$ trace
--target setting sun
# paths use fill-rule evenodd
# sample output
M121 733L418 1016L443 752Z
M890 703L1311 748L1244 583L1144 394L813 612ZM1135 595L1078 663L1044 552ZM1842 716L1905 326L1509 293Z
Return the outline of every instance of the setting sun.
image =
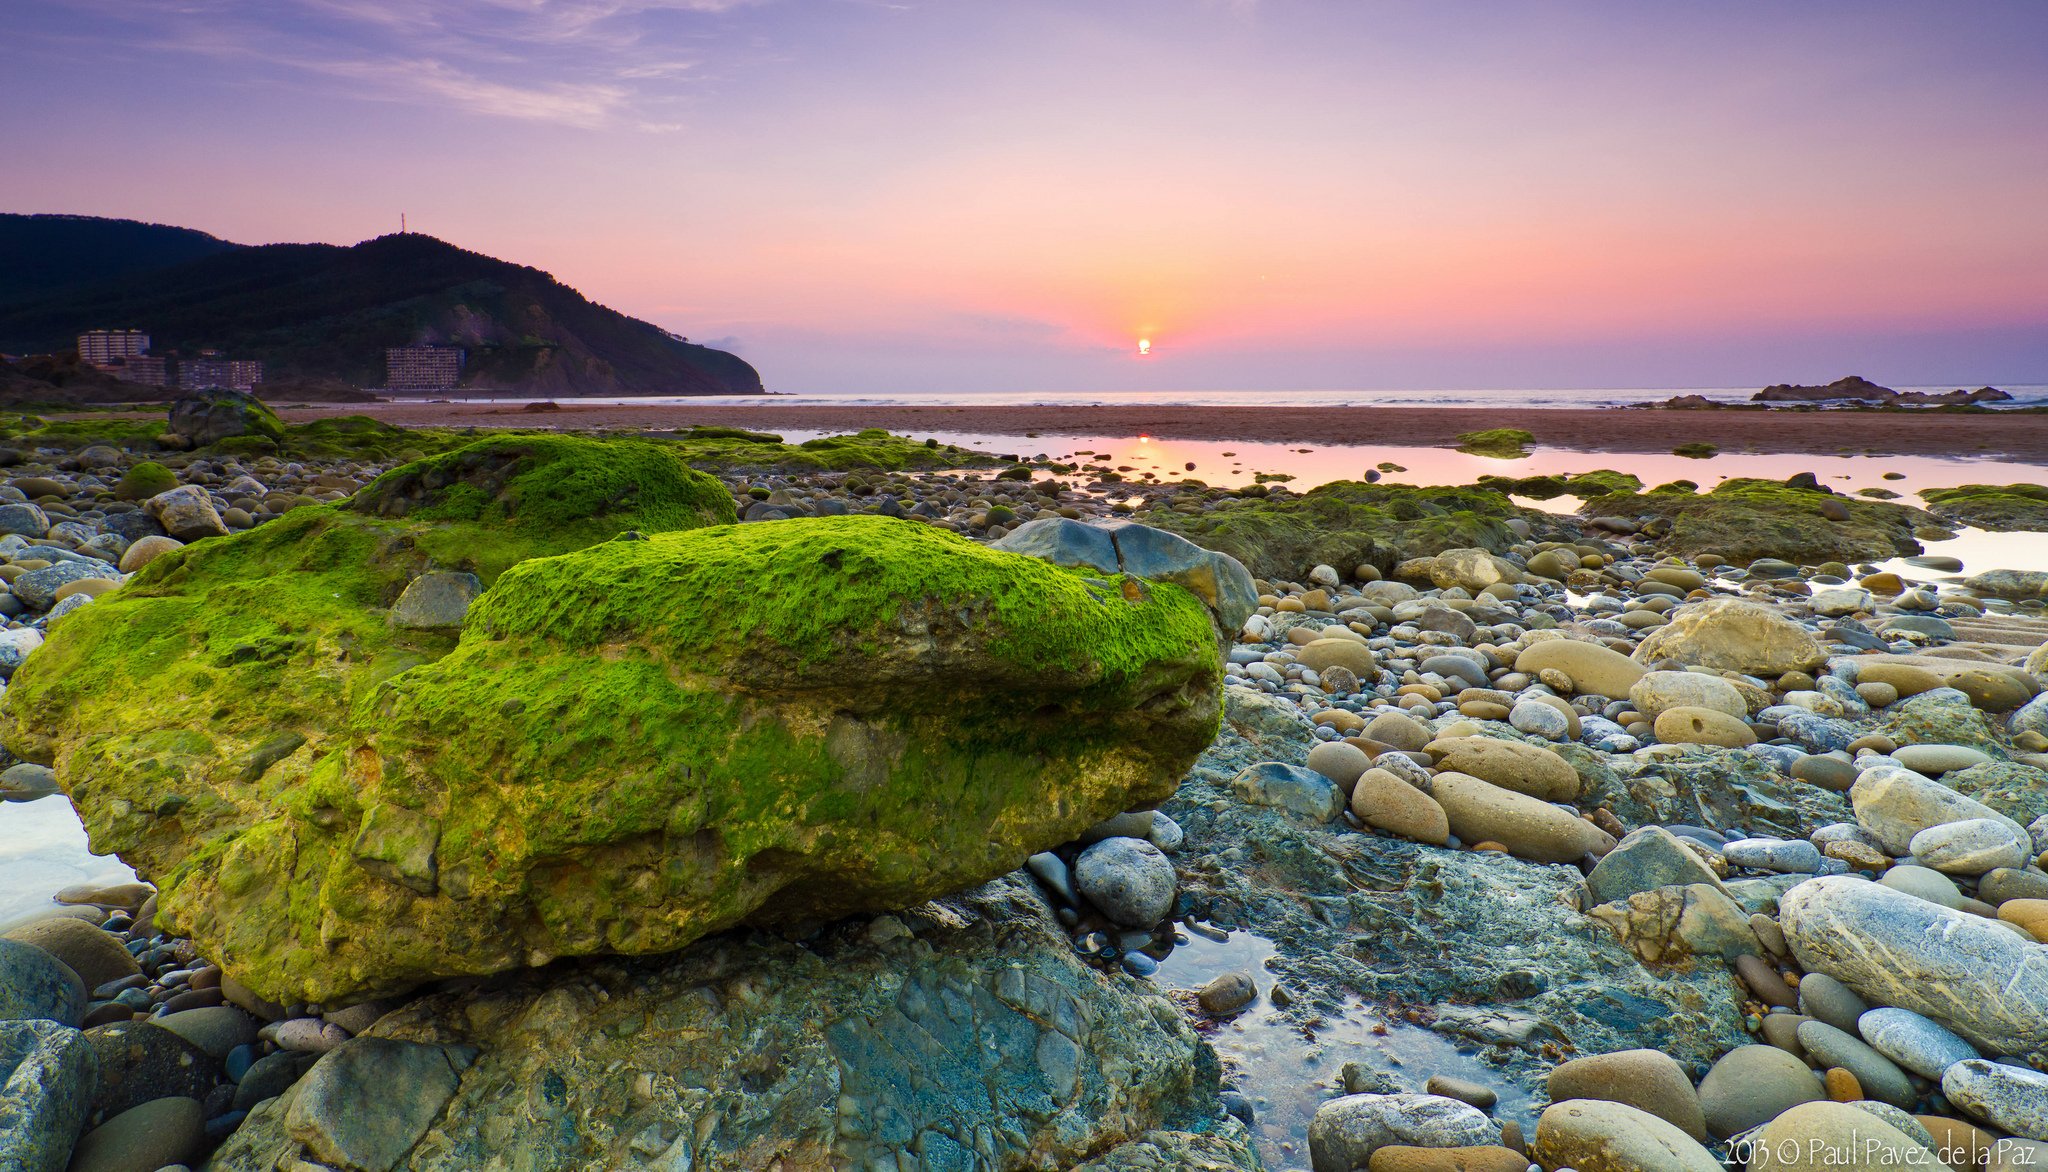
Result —
M1138 353L1141 357L1150 355L1151 343L1149 339L1140 339L1137 344Z

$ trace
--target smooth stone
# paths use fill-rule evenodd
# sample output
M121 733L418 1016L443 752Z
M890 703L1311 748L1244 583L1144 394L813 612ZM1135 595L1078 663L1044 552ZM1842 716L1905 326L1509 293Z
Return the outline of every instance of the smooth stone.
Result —
M1929 776L1965 769L1990 762L1993 758L1980 750L1966 746L1933 744L1910 744L1897 747L1891 755L1904 767Z
M168 1013L153 1019L153 1024L178 1035L216 1059L223 1060L238 1046L253 1042L257 1039L259 1027L254 1018L237 1008L229 1006L215 1006Z
M131 1020L96 1026L85 1031L85 1037L96 1052L99 1070L98 1096L93 1105L96 1114L116 1114L153 1099L168 1097L204 1098L221 1074L221 1064L194 1044L148 1020Z
M1511 726L1524 733L1552 741L1560 741L1568 738L1571 731L1571 719L1551 705L1535 699L1525 699L1517 702L1510 711L1508 720Z
M1734 969L1737 976L1756 998L1767 1006L1789 1009L1796 1009L1796 993L1770 964L1753 955L1742 955L1734 959Z
M1653 730L1658 740L1668 744L1696 744L1730 748L1745 748L1755 743L1757 738L1754 730L1742 720L1718 711L1695 707L1675 707L1666 710L1654 720Z
M1111 816L1083 830L1077 837L1077 841L1086 844L1113 837L1148 838L1157 812L1148 810L1127 812Z
M1799 1026L1799 1038L1811 1061L1824 1067L1839 1067L1851 1072L1867 1097L1905 1109L1914 1106L1918 1096L1905 1072L1889 1059L1857 1037L1824 1021L1816 1020Z
M1749 713L1748 703L1734 684L1722 677L1684 671L1652 671L1645 675L1631 688L1628 698L1633 709L1654 722L1664 712L1677 708L1698 708L1711 710L1736 718L1746 717Z
M1490 1111L1498 1103L1498 1093L1488 1086L1449 1076L1433 1075L1425 1083L1425 1093L1453 1099L1466 1103L1482 1111Z
M1472 776L1497 786L1549 802L1569 801L1578 796L1581 784L1576 768L1551 749L1522 742L1479 736L1441 738L1430 743L1427 750L1436 758L1438 769Z
M198 1154L204 1141L204 1110L199 1099L170 1096L149 1101L121 1113L83 1135L74 1150L67 1172L155 1172L165 1166L184 1163Z
M30 1172L61 1171L89 1115L98 1075L97 1056L79 1031L52 1020L0 1021L0 1168Z
M1253 978L1242 972L1230 972L1219 975L1203 985L1197 993L1197 1000L1205 1012L1220 1016L1236 1012L1255 1001L1259 992Z
M279 1050L256 1060L238 1081L232 1107L238 1110L248 1110L265 1100L281 1094L300 1079L316 1060L316 1056Z
M1760 1032L1767 1043L1804 1060L1806 1056L1804 1049L1798 1042L1797 1027L1812 1019L1801 1014L1786 1012L1772 1012L1763 1017Z
M81 920L68 917L53 917L30 922L8 931L4 938L38 947L54 956L75 972L88 989L138 973L140 967L115 936Z
M2016 823L1984 805L1914 771L1892 765L1881 765L1862 771L1849 793L1857 822L1869 830L1894 858L1909 853L1913 836L1926 829L1950 823L1987 818L2008 824L2019 843L2031 845L2031 837Z
M1903 864L1888 869L1879 881L1883 886L1947 908L1961 908L1964 898L1954 881L1940 872L1913 864Z
M1029 856L1026 861L1026 868L1045 888L1069 906L1078 906L1081 901L1072 884L1071 872L1064 860L1052 852L1041 852Z
M1560 671L1570 680L1575 692L1619 698L1628 696L1631 688L1647 671L1642 665L1603 645L1573 639L1555 638L1532 643L1518 654L1513 666L1515 671L1534 676L1547 669Z
M0 773L0 799L12 801L30 801L57 793L59 788L54 771L45 766L23 762L10 766Z
M1365 771L1355 781L1350 800L1351 811L1367 826L1438 846L1446 844L1450 833L1449 819L1442 806L1432 797L1386 769L1374 768Z
M2007 900L1998 907L1998 919L2017 925L2037 940L2048 940L2048 900L2034 899Z
M1982 1168L1996 1141L1994 1136L1964 1121L1940 1116L1920 1115L1913 1117L1930 1135L1933 1142L1930 1146L1939 1154L1948 1155L1953 1166L1963 1169Z
M1729 1137L1771 1120L1796 1105L1825 1100L1825 1090L1819 1078L1800 1059L1775 1046L1747 1045L1732 1050L1713 1065L1698 1085L1698 1094L1709 1134L1718 1137Z
M1820 851L1810 842L1803 840L1741 839L1726 844L1721 852L1731 865L1786 874L1811 874L1820 868L1822 857Z
M1669 624L1650 633L1637 647L1634 658L1645 665L1670 658L1686 664L1771 678L1824 665L1828 654L1812 633L1770 607L1738 599L1718 598L1677 608Z
M1618 1102L1646 1112L1673 1125L1695 1140L1707 1139L1704 1115L1696 1092L1683 1068L1670 1055L1647 1048L1574 1058L1553 1068L1547 1079L1547 1093L1554 1103L1580 1098Z
M1391 746L1398 750L1413 752L1422 750L1435 738L1435 734L1420 722L1402 713L1386 712L1375 717L1364 726L1363 735L1367 739Z
M1499 842L1519 857L1540 862L1572 863L1588 855L1602 855L1614 846L1614 839L1601 829L1551 804L1459 772L1444 772L1433 778L1432 795L1445 811L1453 833L1466 843Z
M1793 777L1819 787L1837 792L1846 792L1853 786L1859 771L1852 763L1833 757L1809 754L1801 757L1793 765L1790 771Z
M1499 1135L1497 1127L1484 1113L1466 1103L1430 1094L1349 1094L1319 1105L1307 1129L1313 1172L1349 1172L1368 1164L1377 1149L1397 1145L1435 1148L1490 1145Z
M382 1038L356 1038L322 1057L304 1076L285 1114L285 1129L321 1162L341 1168L392 1169L419 1141L458 1089L459 1073L442 1047Z
M2014 869L2024 866L2030 857L2031 839L2022 832L2016 834L2009 820L1971 819L1929 827L1916 833L1909 842L1909 853L1923 864L1944 874L1973 876L1999 869Z
M2048 1074L2030 1069L1979 1059L1969 1059L1954 1064L1945 1071L1940 1082L1943 1095L1969 1115L1992 1126L2021 1137L2038 1141L2048 1141Z
M457 630L461 627L471 605L483 592L483 584L475 574L455 571L437 571L422 574L409 583L391 609L389 620L394 627L413 630Z
M1950 1168L1920 1142L1874 1114L1848 1104L1820 1101L1795 1106L1768 1122L1748 1146L1747 1172L1792 1172L1796 1170L1850 1168L1919 1168L1934 1172L1945 1172Z
M1867 1043L1906 1070L1937 1082L1949 1067L1958 1062L1978 1057L1977 1051L1968 1042L1926 1017L1908 1010L1891 1007L1879 1007L1867 1011L1858 1019L1857 1030Z
M1356 746L1340 741L1322 742L1311 749L1305 763L1307 768L1320 774L1334 782L1348 797L1360 775L1372 767L1372 758Z
M1496 1145L1445 1148L1428 1148L1403 1145L1393 1145L1375 1150L1367 1172L1525 1172L1529 1165L1527 1157L1514 1149Z
M118 563L119 570L125 574L135 573L159 557L183 546L182 542L165 535L152 534L142 536L130 544L122 554Z
M2048 874L2033 870L2003 868L1992 870L1979 878L1978 898L1995 906L2017 899L2037 899L2048 900Z
M1680 1128L1650 1113L1622 1103L1587 1099L1576 1099L1551 1104L1538 1119L1533 1154L1546 1169L1572 1168L1579 1172L1722 1172L1722 1163Z
M1239 798L1248 803L1276 808L1315 822L1328 822L1336 819L1344 808L1345 794L1333 781L1309 769L1276 762L1264 762L1247 767L1233 778L1232 787Z
M1853 1033L1858 1030L1861 1017L1870 1009L1869 1005L1851 989L1823 973L1813 973L1803 978L1797 990L1800 1012L1839 1030Z
M1177 878L1172 864L1161 850L1148 841L1129 838L1108 838L1087 848L1076 859L1073 871L1075 889L1114 923L1131 928L1151 927L1170 914L1177 891Z
M1909 1009L1934 1020L1989 1053L2030 1053L2048 1046L2048 947L2024 940L1999 924L1853 877L1822 877L1800 884L1780 899L1780 923L1802 969L1834 976L1873 1004Z
M1294 649L1295 660L1303 666L1319 672L1332 667L1343 667L1361 679L1370 680L1377 675L1378 668L1374 653L1360 640L1342 638L1323 638Z
M75 972L53 955L31 944L0 938L0 1020L52 1020L68 1026L79 1025L88 1003L88 988Z

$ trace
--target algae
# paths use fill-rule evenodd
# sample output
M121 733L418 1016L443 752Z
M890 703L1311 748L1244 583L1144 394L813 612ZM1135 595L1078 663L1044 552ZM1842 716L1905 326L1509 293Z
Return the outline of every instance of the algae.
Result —
M1528 456L1527 447L1534 442L1533 434L1525 430L1513 428L1494 428L1458 434L1457 450L1469 454L1498 459L1519 459Z

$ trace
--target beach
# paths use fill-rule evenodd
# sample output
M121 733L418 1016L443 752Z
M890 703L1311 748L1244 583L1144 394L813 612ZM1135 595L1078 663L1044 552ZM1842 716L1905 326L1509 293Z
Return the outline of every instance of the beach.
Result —
M2048 460L2048 414L1637 408L1625 409L1522 409L1401 407L1110 407L1054 405L963 407L896 405L799 406L774 404L716 405L558 403L558 410L534 411L507 402L400 402L279 408L281 416L291 422L362 413L399 426L455 426L666 431L700 425L836 433L875 427L913 435L934 431L966 431L999 435L1137 435L1194 440L1454 447L1462 433L1505 427L1530 431L1534 445L1590 452L1663 453L1685 443L1707 442L1731 453L1923 455Z

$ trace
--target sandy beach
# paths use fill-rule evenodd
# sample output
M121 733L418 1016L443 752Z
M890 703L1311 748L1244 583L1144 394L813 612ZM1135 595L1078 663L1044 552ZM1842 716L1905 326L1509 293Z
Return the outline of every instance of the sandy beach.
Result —
M662 430L701 425L840 432L875 426L914 435L929 431L1092 436L1145 434L1177 439L1455 447L1459 433L1502 427L1527 429L1539 446L1598 452L1667 452L1680 444L1704 440L1728 452L1804 454L1892 454L2048 460L2048 415L1644 409L1533 410L1529 409L1377 407L1186 407L1160 408L1037 406L992 407L577 404L570 400L554 411L531 412L510 404L409 402L283 408L280 414L294 422L332 415L366 413L397 425Z

